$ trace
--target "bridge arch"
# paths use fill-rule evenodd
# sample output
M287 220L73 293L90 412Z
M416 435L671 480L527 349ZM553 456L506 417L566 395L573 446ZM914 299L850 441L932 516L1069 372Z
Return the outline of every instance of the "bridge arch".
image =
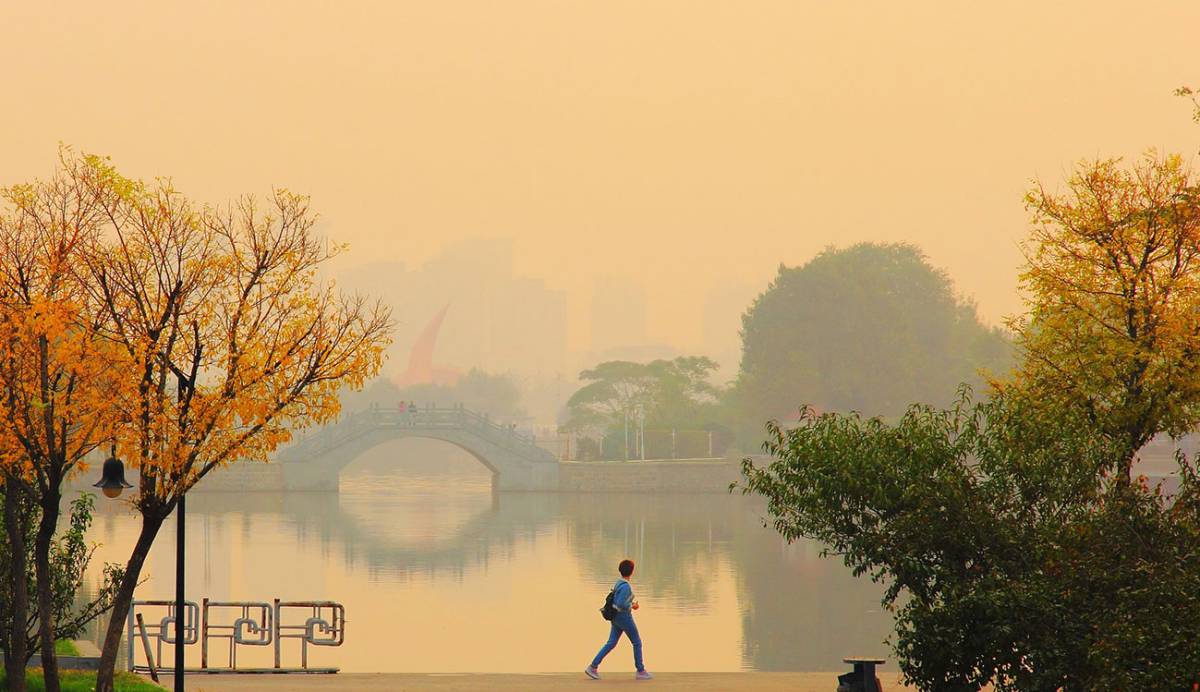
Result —
M420 409L413 411L399 408L375 408L345 417L285 450L281 458L285 487L298 490L337 490L340 471L369 449L385 442L412 437L438 440L457 446L476 459L493 474L493 487L502 490L557 490L558 478L558 460L552 453L539 447L533 439L492 421L487 417L461 407Z
M454 447L464 452L493 475L498 475L501 471L491 459L468 440L464 440L440 430L427 430L421 429L413 430L401 428L376 428L340 446L327 463L332 465L331 472L340 474L343 470L374 449L391 442L408 439L434 440Z

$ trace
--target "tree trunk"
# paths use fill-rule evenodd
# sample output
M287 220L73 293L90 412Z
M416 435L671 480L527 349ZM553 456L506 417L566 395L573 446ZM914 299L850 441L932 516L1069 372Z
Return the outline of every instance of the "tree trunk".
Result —
M28 617L28 596L26 582L26 564L24 518L20 506L21 488L14 478L5 478L4 497L4 512L7 540L10 551L12 582L9 586L12 599L11 626L8 635L9 642L5 654L5 662L8 690L15 692L26 692L25 675L27 655L26 644L26 624Z
M4 663L6 678L5 690L18 690L21 692L25 692L26 688L23 677L20 680L19 685L14 683L8 683L7 680L12 680L12 672L14 668L19 668L12 665L12 657L5 648L4 655ZM22 677L24 674L24 665L19 666Z
M126 567L125 573L115 598L101 652L95 692L114 692L114 678L117 653L126 630L126 623L137 584L147 556L163 521L162 517L143 514L141 531Z
M60 508L61 494L60 486L52 480L41 501L41 517L35 540L34 553L41 661L44 674L46 692L61 692L55 647L55 629L53 603L53 588L50 564L50 549L57 526Z

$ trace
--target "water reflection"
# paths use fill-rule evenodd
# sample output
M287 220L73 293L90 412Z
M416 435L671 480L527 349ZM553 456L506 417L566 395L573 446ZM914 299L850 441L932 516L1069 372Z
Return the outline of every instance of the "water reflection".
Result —
M335 599L347 604L347 644L340 650L322 651L316 665L337 665L352 671L558 671L579 669L600 644L607 626L596 613L621 558L631 556L638 564L634 585L644 607L639 614L649 664L660 670L827 670L839 668L842 655L880 650L891 621L878 607L878 586L852 578L839 562L819 558L817 547L803 542L789 546L760 524L761 506L752 499L726 495L492 494L486 475L425 475L396 469L355 471L344 477L342 494L196 494L189 499L188 590L191 598L254 599ZM93 537L104 544L97 559L117 559L135 537L136 520L113 503L103 503ZM138 598L170 598L173 587L173 526L167 526L149 561L148 578ZM616 652L608 669L631 669L627 653Z

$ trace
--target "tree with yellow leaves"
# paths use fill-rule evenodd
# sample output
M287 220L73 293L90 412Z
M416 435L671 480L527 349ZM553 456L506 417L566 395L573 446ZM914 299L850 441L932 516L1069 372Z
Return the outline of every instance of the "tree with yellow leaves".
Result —
M33 549L39 641L47 691L59 690L55 650L56 630L51 550L60 515L63 482L86 468L86 455L111 436L112 417L108 398L115 376L112 345L98 327L105 318L90 299L77 271L84 258L95 250L106 214L97 191L96 169L64 149L58 171L48 180L9 187L0 192L9 209L0 219L0 341L4 346L0 366L0 466L4 479L9 554L17 561L25 559L22 546L24 517L15 512L22 496L32 499L39 511ZM24 649L27 602L24 565L12 566L13 610L8 641ZM25 651L10 652L8 678L11 689L23 689Z
M87 178L104 213L103 236L81 264L87 304L97 306L99 331L122 363L108 390L107 403L117 455L141 473L134 503L142 524L119 587L103 644L97 691L111 691L117 650L144 561L163 523L187 491L208 474L236 460L264 461L297 428L329 421L339 412L338 389L359 386L379 370L390 330L390 311L380 304L340 294L317 279L318 268L340 251L314 233L315 218L306 197L278 190L263 204L247 196L221 208L198 207L163 179L149 184L122 177L106 160L86 156Z
M1039 399L1082 409L1097 428L1117 442L1122 452L1111 470L1128 480L1136 452L1158 432L1181 434L1200 424L1200 194L1194 174L1180 156L1149 153L1129 167L1116 158L1081 164L1061 194L1038 185L1025 198L1035 221L1030 239L1024 246L1027 264L1021 278L1029 311L1013 324L1026 357L1017 384Z
M1061 193L1038 186L1026 198L1034 219L1021 278L1029 311L1013 323L1024 357L1013 381L999 382L986 402L974 402L967 388L948 411L915 403L896 421L806 410L794 426L768 425L770 465L744 464L745 489L765 497L771 524L787 539L809 538L830 546L850 568L886 586L884 604L896 613L895 653L907 682L921 689L1074 690L1160 690L1193 688L1200 663L1200 565L1193 556L1200 539L1200 476L1195 459L1180 458L1177 492L1171 498L1129 476L1136 452L1157 432L1182 433L1200 423L1200 201L1194 175L1179 157L1148 155L1128 166L1114 159L1081 164Z

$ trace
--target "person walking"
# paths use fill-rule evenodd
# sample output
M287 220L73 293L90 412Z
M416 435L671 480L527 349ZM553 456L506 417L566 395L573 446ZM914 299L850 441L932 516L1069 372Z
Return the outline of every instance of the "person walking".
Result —
M635 680L648 680L654 677L644 668L642 653L642 642L631 611L637 610L639 605L634 596L630 582L635 566L633 560L623 559L618 566L620 577L614 585L612 593L612 607L613 613L609 638L584 672L595 681L600 679L598 667L604 659L615 647L623 633L627 636L633 648L634 661L637 672Z

